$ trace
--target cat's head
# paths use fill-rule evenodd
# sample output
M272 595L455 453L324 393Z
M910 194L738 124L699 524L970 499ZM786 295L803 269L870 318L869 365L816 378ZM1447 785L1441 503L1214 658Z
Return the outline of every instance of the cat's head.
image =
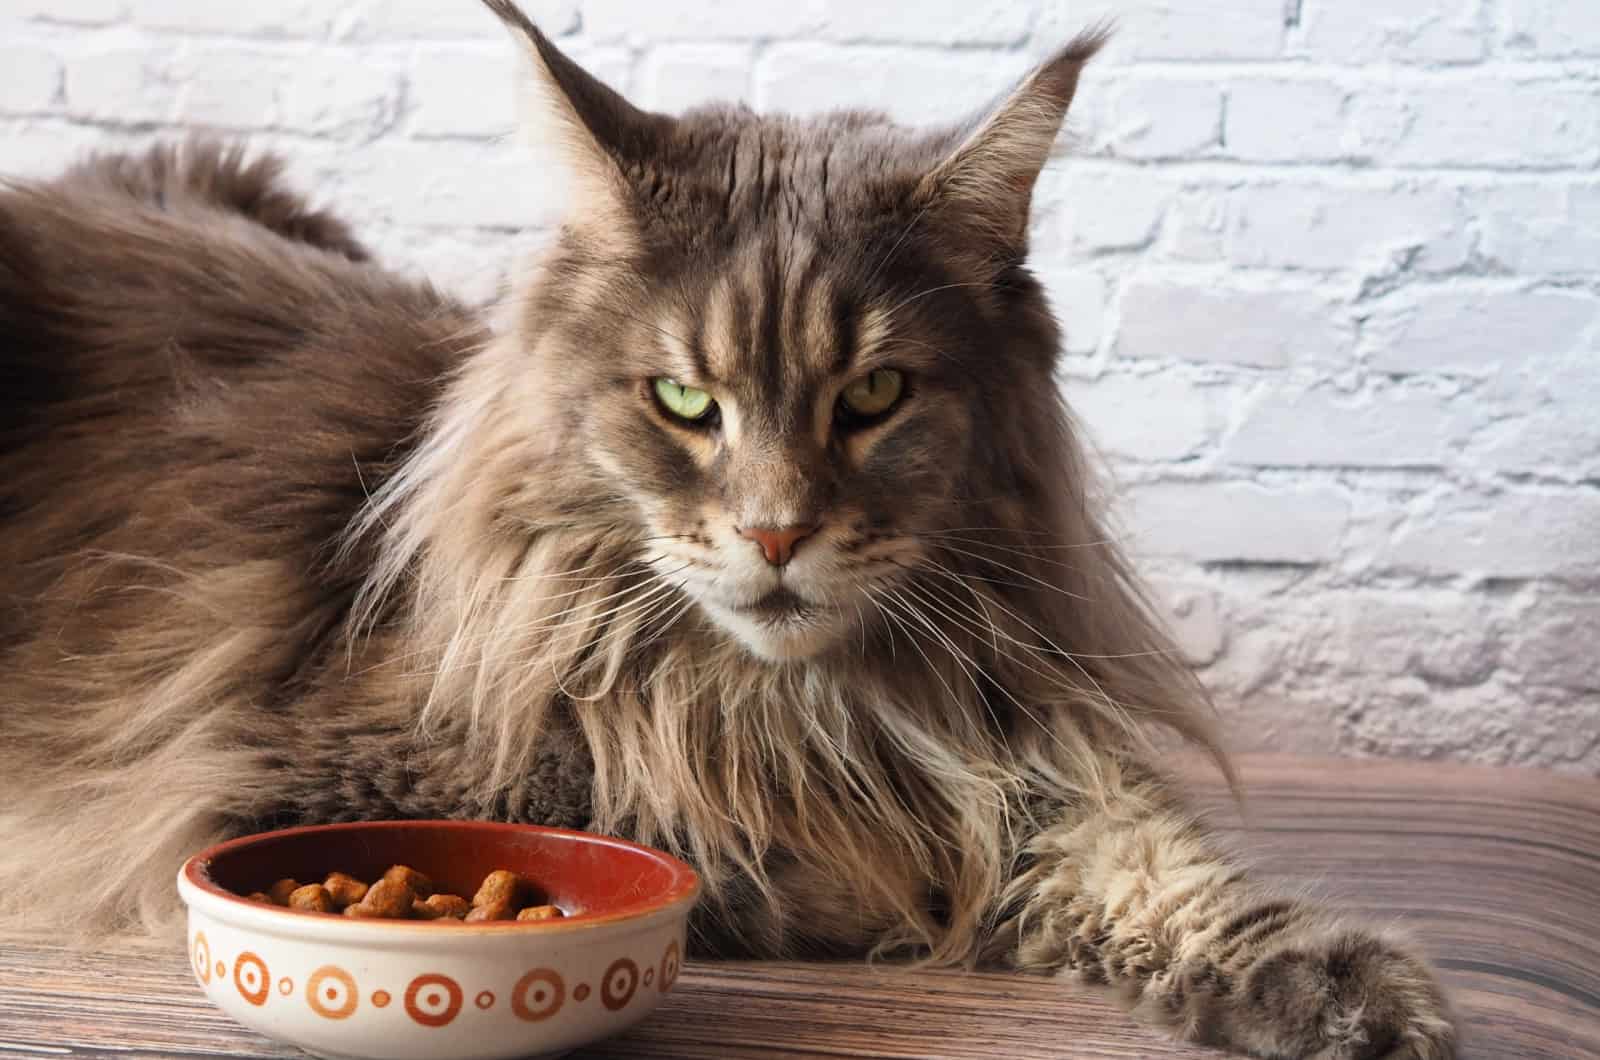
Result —
M936 565L966 536L1015 526L1051 487L1062 420L1052 372L1059 338L1040 288L1023 266L1031 194L1098 36L1080 37L1034 71L1005 99L973 118L932 130L912 130L865 111L806 118L758 115L743 107L705 107L674 118L637 109L568 59L507 0L485 0L527 46L539 108L563 142L576 189L568 223L519 309L518 331L526 337L526 375L508 383L527 404L527 428L561 464L567 494L594 491L590 516L634 523L649 563L755 654L776 661L811 657L878 623L877 613L906 573Z

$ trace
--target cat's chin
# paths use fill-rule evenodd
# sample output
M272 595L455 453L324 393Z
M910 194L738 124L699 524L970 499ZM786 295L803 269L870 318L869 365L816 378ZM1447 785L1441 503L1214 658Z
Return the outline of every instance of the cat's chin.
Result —
M748 614L707 602L705 607L717 624L754 656L768 662L783 663L803 661L819 655L837 642L842 631L818 619L817 615L772 620L752 617Z

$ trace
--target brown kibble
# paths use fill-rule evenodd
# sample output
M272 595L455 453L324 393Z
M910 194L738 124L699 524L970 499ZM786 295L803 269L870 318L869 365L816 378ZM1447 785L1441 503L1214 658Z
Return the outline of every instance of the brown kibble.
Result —
M334 872L329 874L323 884L336 906L342 909L359 902L366 896L369 888L366 884L342 872Z
M335 903L327 889L321 884L312 883L298 888L291 893L287 903L290 908L304 911L325 912L335 912Z
M470 903L459 895L436 890L431 878L405 864L393 864L371 886L342 871L329 872L322 883L300 884L292 878L282 878L265 891L250 892L247 900L287 907L300 912L340 913L351 918L462 921L513 921L532 922L564 917L562 909L548 903L544 892L529 880L508 869L495 870L486 875Z
M405 919L411 917L415 896L407 883L391 880L387 876L370 887L362 900L344 909L345 915L361 918Z
M434 885L427 876L407 866L398 864L390 867L385 873L382 879L394 883L401 883L408 887L415 896L426 898L434 893Z
M471 903L474 908L502 905L506 907L507 919L513 910L529 897L530 885L514 872L502 869L491 872L484 879Z
M525 908L520 911L515 918L519 921L536 921L559 918L564 915L560 909L553 905L539 905Z
M413 903L413 912L417 917L430 920L444 918L464 919L470 911L469 903L458 895L437 893L424 900L418 900Z
M514 919L514 906L508 902L498 901L476 906L463 918L469 922L496 921Z

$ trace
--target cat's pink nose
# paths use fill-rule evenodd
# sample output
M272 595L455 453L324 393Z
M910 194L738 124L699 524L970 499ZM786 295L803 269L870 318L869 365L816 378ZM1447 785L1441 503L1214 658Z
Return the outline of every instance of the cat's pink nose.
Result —
M814 525L808 526L797 525L780 528L740 528L738 532L740 536L754 541L759 544L767 561L776 566L782 566L788 563L799 541L813 533L818 528Z

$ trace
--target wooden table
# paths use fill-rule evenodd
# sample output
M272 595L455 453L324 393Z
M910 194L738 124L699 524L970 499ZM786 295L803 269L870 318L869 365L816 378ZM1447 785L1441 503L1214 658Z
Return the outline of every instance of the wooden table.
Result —
M1222 825L1259 859L1264 874L1297 885L1310 884L1361 915L1403 920L1436 958L1465 1023L1465 1057L1477 1060L1581 1060L1600 1057L1600 781L1534 772L1457 766L1254 757L1242 760L1249 800L1244 826L1214 782L1200 788ZM731 964L690 966L656 1015L627 1036L576 1055L583 1058L904 1057L1196 1060L1221 1054L1176 1044L1131 1022L1095 991L1020 976L903 971L864 965ZM181 951L124 944L109 952L73 954L0 936L0 1057L285 1057L302 1055L239 1028L201 999Z

